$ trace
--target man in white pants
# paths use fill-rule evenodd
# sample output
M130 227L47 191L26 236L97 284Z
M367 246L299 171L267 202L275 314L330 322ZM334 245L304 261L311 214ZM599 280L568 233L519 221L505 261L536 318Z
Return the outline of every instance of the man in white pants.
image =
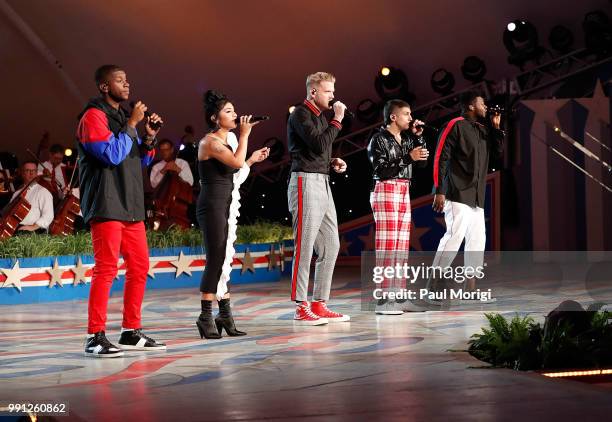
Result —
M433 266L447 267L451 264L465 238L465 267L475 267L482 265L486 239L484 211L486 180L490 155L502 156L504 133L500 128L501 116L497 113L490 116L490 125L486 125L487 108L482 97L474 93L468 93L461 98L462 116L451 120L441 132L436 149L433 172L435 192L433 211L445 213L446 231L439 244ZM467 279L467 290L475 290L475 278Z

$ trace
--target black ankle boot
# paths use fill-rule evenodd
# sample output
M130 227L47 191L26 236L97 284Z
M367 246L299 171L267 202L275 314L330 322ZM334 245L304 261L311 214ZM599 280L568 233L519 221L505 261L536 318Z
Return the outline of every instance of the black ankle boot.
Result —
M218 301L219 305L219 315L215 319L216 327L219 333L221 333L224 328L229 336L243 336L248 333L241 331L236 328L231 311L230 304L230 299L223 299Z
M196 325L200 334L201 338L213 339L217 339L221 338L221 335L217 328L212 316L212 301L202 300L201 303L202 307L202 311L199 317L196 321Z

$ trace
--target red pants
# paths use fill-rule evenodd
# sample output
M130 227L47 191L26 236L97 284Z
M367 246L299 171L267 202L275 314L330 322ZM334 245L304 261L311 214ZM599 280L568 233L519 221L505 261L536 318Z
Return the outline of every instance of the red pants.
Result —
M91 230L95 264L90 289L88 315L88 333L93 333L104 330L106 325L108 300L112 283L118 271L119 252L123 255L126 266L125 286L124 291L123 328L141 328L141 305L143 300L149 265L149 258L144 222L102 221L92 221Z
M411 223L411 213L409 189L411 183L407 180L389 180L376 182L375 188L370 197L375 223L376 236L375 240L376 256L376 265L386 267L406 263L408 258ZM393 278L389 279L385 278L381 287L388 288L405 288L405 280Z

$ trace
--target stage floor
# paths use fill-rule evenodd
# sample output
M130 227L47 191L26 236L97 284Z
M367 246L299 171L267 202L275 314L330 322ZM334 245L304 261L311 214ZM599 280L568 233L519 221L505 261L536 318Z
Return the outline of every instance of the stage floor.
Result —
M607 420L612 412L611 389L604 386L547 378L531 373L487 369L465 352L468 337L484 326L483 306L470 310L381 316L361 311L359 275L352 270L338 270L331 301L333 308L352 315L352 321L317 327L297 327L292 324L293 306L288 300L289 282L236 286L232 300L239 328L248 332L248 337L200 340L194 323L199 311L198 293L187 289L147 292L143 309L143 324L146 333L169 344L167 352L126 352L125 358L93 359L83 357L83 343L86 326L86 301L0 307L0 398L4 401L63 401L69 404L70 417L59 420L92 421L305 420L421 420L425 421L500 420ZM111 298L107 336L116 343L121 321L121 297ZM510 304L500 311L512 315L516 307ZM561 297L546 300L558 304ZM540 320L544 313L533 313Z

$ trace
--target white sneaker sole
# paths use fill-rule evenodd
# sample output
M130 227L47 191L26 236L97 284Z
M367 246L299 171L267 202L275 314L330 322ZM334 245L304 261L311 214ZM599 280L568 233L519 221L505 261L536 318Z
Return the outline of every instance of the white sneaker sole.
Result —
M375 313L381 315L402 315L404 312L400 310L401 311L383 310L375 310Z
M295 319L293 320L294 324L310 326L315 326L324 325L328 324L328 320L324 318L319 318L321 319L311 321L305 320L299 320Z
M124 344L118 343L120 348L123 350L144 351L166 350L168 348L165 346L152 347L138 346L126 345Z
M85 357L96 358L112 358L123 357L124 353L122 352L115 353L111 354L97 354L93 353L83 352Z
M343 322L347 322L350 321L350 316L348 315L343 315L342 317L334 318L325 318L327 319L329 323Z

